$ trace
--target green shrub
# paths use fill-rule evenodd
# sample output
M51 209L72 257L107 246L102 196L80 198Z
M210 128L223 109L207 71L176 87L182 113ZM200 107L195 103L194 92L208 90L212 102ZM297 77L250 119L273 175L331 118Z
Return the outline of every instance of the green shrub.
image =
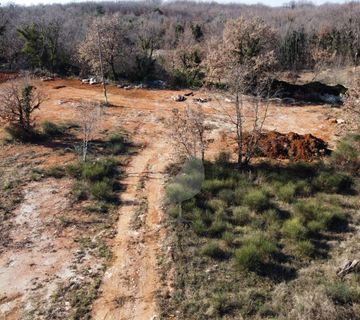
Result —
M270 206L270 199L268 194L262 190L254 189L245 194L244 198L243 203L251 209L257 211L257 212L265 210L269 208Z
M352 189L354 182L352 178L346 175L342 174L338 174L330 172L322 172L315 179L313 183L314 187L319 191L330 193L349 193Z
M88 197L86 185L82 182L76 182L72 187L71 193L75 200L80 201L82 200L86 200Z
M333 165L341 170L347 171L353 174L360 175L360 134L349 134L338 143L336 149L332 154L331 161Z
M235 235L231 232L229 231L225 231L222 236L222 238L228 246L232 246L235 239Z
M231 204L234 200L234 191L230 189L222 189L218 194L218 198L222 200L228 204Z
M114 160L110 159L103 159L93 162L89 162L81 163L81 169L80 167L82 179L83 178L92 182L95 182L103 180L105 178L111 178L115 175L117 170L116 167L116 163Z
M199 236L205 236L207 232L207 227L201 219L196 219L192 224L193 231Z
M217 260L223 260L228 258L229 257L229 253L220 247L220 245L216 242L211 242L205 246L202 251L202 254Z
M301 239L305 239L307 236L307 229L303 225L299 219L299 218L296 217L285 221L282 230L285 235L290 238L299 240Z
M336 283L331 283L326 285L325 288L325 292L328 297L336 303L341 304L348 304L360 301L360 291L352 288L347 284L344 282L334 282Z
M115 201L116 197L113 191L113 183L110 179L105 179L101 181L97 181L89 186L89 191L92 196L93 197L98 200L107 201L111 202Z
M66 127L63 125L58 125L54 123L49 121L46 121L42 123L42 131L45 136L50 137L54 137L59 136L64 134L66 130Z
M278 198L282 201L289 203L293 202L294 199L296 194L296 185L292 183L288 183L284 185L278 185L276 193Z
M300 180L295 183L296 189L296 193L298 196L309 197L313 192L313 188L311 182L310 182L307 180Z
M314 255L316 250L316 249L313 243L309 240L302 240L297 243L296 253L300 256L310 257Z
M219 219L216 219L207 230L207 234L211 237L221 237L224 232L226 231L227 227L226 223L223 221Z
M210 200L207 203L207 207L211 209L215 212L222 210L224 210L225 207L226 209L226 204L223 200L215 198Z
M119 133L118 133L111 136L106 143L106 147L109 154L110 153L112 155L116 155L125 154L127 150L127 140L126 138L123 134Z
M235 260L239 267L252 271L256 271L260 268L262 260L262 258L260 252L259 252L257 247L253 244L248 244L243 246L235 251Z
M235 182L231 179L226 180L216 179L212 179L210 180L206 180L203 182L202 189L207 192L209 192L213 194L217 194L220 190L225 189L231 189L235 186Z
M252 271L258 271L262 264L268 262L271 258L277 251L276 245L265 236L261 234L256 234L246 239L242 247L236 250L235 255L235 259L239 267Z
M250 222L251 213L250 213L248 208L246 207L234 207L232 210L233 218L233 222L237 225L241 226L245 225Z
M57 178L57 179L62 178L66 175L65 169L62 167L58 166L54 166L49 168L48 168L45 173L47 176Z

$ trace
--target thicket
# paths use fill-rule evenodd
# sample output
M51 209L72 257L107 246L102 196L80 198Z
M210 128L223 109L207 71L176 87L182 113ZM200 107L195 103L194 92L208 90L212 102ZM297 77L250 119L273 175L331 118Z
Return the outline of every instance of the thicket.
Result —
M290 6L271 8L259 5L247 6L239 4L221 4L213 3L144 1L145 2L86 3L47 5L24 7L11 4L0 7L0 65L5 69L24 68L68 75L86 75L99 73L98 50L98 32L100 36L106 76L111 79L149 80L161 78L175 84L189 86L202 85L207 76L206 67L213 45L221 39L225 24L231 19L259 17L276 33L278 70L294 71L328 65L358 65L360 50L360 7L358 3L316 5L296 3Z

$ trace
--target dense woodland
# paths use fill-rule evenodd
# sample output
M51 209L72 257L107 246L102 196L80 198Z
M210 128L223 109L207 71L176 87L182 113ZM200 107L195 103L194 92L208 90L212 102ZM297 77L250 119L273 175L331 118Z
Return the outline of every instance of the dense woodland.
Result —
M118 80L122 78L137 81L156 79L162 79L177 85L201 85L214 79L210 78L212 57L218 46L226 40L224 30L231 20L241 18L247 20L258 19L256 23L260 23L270 31L275 50L272 70L297 72L306 69L320 69L331 66L348 65L353 66L359 64L360 42L360 3L314 5L306 2L285 4L281 7L273 8L260 5L201 3L186 1L165 2L157 1L129 2L95 2L29 6L6 5L0 7L0 65L3 70L22 69L42 70L62 75L79 75L84 76L98 74L100 70L98 49L101 44L106 75L109 79ZM259 50L250 44L248 51Z

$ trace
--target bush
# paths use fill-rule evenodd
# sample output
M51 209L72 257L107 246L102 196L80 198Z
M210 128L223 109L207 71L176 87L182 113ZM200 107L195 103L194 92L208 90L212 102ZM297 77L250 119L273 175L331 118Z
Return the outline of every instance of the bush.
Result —
M216 242L212 242L208 244L207 244L203 250L202 249L202 254L217 260L223 260L229 257L229 253L220 247L218 243Z
M243 203L251 209L257 211L257 212L265 210L269 208L270 206L270 202L269 195L265 192L262 190L253 189L244 195Z
M103 159L91 163L87 163L87 162L81 164L81 169L80 167L82 179L83 178L92 182L100 181L104 179L105 178L111 178L115 175L117 170L115 161L111 159Z
M250 222L250 217L251 215L248 208L246 207L234 207L232 210L234 224L241 226L245 225Z
M314 187L319 191L330 193L349 193L352 189L354 182L352 178L348 176L343 174L339 174L328 172L323 172L317 177L316 177L313 183Z
M214 198L215 199L212 199L207 202L207 206L215 212L222 210L224 210L226 207L226 203L222 200Z
M260 268L262 260L262 258L260 252L259 252L257 247L253 244L247 244L236 250L235 255L235 259L237 264L242 268L252 271L256 271Z
M89 190L90 194L97 200L99 200L111 202L115 201L116 197L113 191L113 183L110 179L105 179L101 181L96 181L96 182L90 185Z
M250 237L245 241L244 245L235 252L235 258L238 265L242 268L252 271L258 271L262 264L268 262L273 255L278 251L276 245L265 236L261 234L257 234Z
M360 301L360 294L359 290L354 289L348 286L346 283L342 282L334 282L336 283L327 284L325 287L325 292L328 297L335 303L342 304L348 304Z
M291 183L286 183L288 184L277 186L277 197L282 201L289 203L293 202L294 199L296 194L296 188L295 184Z
M331 161L334 166L342 170L347 171L353 174L360 175L360 134L352 134L348 135L338 143L336 150L332 154Z
M211 237L221 237L224 232L226 231L227 227L226 223L223 221L219 219L216 219L207 230L207 234Z
M33 128L28 130L23 129L23 128L16 125L12 125L5 127L5 130L8 135L7 141L16 141L28 143L31 142L35 142L41 140L40 136Z
M282 229L283 233L288 237L296 240L305 239L307 236L307 230L300 221L299 218L295 217L286 221L285 222Z
M62 135L65 133L66 127L63 125L58 125L54 123L49 121L46 121L42 123L42 131L45 136L50 137L54 137Z
M107 151L112 155L116 155L125 154L127 150L127 141L126 137L122 134L121 133L117 133L117 134L112 135L108 140L106 144Z
M66 174L65 169L62 167L58 166L54 166L49 168L48 168L45 173L47 176L56 178L57 179L63 178Z
M298 255L301 256L311 257L312 256L315 254L316 249L313 243L309 240L302 240L297 243L297 247L296 250Z

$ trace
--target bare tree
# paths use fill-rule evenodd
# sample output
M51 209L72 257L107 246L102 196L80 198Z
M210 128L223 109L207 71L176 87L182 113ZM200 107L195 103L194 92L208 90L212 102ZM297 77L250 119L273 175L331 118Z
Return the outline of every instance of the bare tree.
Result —
M274 69L276 62L276 36L274 31L260 19L245 20L243 17L237 20L231 20L226 24L221 42L217 44L212 41L207 61L208 77L210 81L225 82L229 89L234 101L232 104L234 110L226 112L235 128L238 151L238 157L237 162L239 167L248 165L254 153L267 113L271 79L269 75ZM244 95L251 94L255 96L247 106L250 110L252 114L248 116L245 114ZM245 120L251 120L250 131L246 133ZM261 108L265 102L265 108Z
M0 120L3 122L8 123L28 133L32 131L34 127L34 119L33 114L35 110L39 109L41 104L44 100L44 96L33 84L29 78L24 80L15 80L5 86L1 93L0 116Z
M170 128L172 129L171 136L174 142L176 153L181 156L185 155L189 158L200 158L204 161L207 144L205 137L205 117L201 106L197 105L196 107L192 107L188 106L183 112L178 109L173 109L173 113L169 123Z
M76 106L78 121L80 125L82 132L82 137L81 148L80 152L82 161L86 162L88 154L89 146L90 142L94 137L99 127L101 119L101 108L99 102L87 101L81 101L79 105Z

